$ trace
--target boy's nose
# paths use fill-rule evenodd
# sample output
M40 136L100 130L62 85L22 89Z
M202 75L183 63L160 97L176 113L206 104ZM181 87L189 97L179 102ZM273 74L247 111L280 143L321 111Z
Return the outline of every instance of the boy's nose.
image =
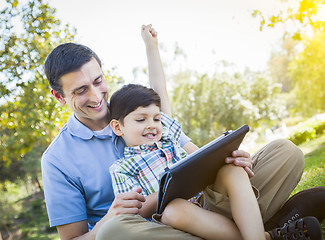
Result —
M155 129L156 127L155 122L153 121L149 121L147 127L147 129Z
M156 127L152 124L148 124L147 127L147 129L154 129Z

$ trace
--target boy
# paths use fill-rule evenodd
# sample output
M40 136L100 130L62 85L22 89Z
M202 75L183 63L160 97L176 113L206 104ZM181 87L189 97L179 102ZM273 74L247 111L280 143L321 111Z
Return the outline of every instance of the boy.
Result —
M157 194L159 186L159 177L166 167L177 162L186 156L185 151L180 147L179 142L181 127L178 122L161 112L160 98L153 90L140 85L128 84L113 94L110 100L110 110L112 118L110 125L114 133L124 139L126 146L124 152L125 158L116 161L110 168L114 193L119 194L131 191L135 187L142 187L142 194L147 198L138 212L142 217L149 218L154 212L157 201ZM230 220L221 218L219 213L202 208L183 199L176 199L167 206L161 217L162 223L167 224L175 228L188 232L205 239L240 239L270 239L269 233L265 233L258 205L248 177L244 170L240 167L225 165L220 171L212 188L213 191L217 191L229 196L232 216L238 228L234 227L231 231L226 231L220 235L220 231L214 226ZM272 238L280 236L277 230L273 230ZM165 104L165 112L171 113L170 107ZM315 222L315 219L305 218L305 222ZM314 230L306 227L302 231L309 231ZM197 202L204 206L204 200ZM160 219L154 216L155 219Z

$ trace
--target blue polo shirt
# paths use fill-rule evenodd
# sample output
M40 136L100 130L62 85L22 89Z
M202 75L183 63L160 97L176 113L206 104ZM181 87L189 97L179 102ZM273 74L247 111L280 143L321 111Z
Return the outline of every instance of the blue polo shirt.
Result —
M73 114L65 125L44 153L42 157L42 173L45 198L50 224L51 227L86 220L88 220L89 230L106 214L114 199L114 195L109 168L115 160L119 159L124 157L124 150L125 144L123 139L115 135L110 127L105 135L98 135L77 120ZM182 133L181 142L181 146L191 140Z

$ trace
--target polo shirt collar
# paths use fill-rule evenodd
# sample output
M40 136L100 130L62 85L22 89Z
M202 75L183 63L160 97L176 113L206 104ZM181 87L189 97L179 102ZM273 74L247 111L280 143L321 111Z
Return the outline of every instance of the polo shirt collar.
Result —
M76 118L74 112L70 117L67 123L67 126L70 133L75 136L85 140L92 139L90 138L95 137L101 139L105 139L113 136L113 133L111 127L107 135L97 135L91 130L83 124Z

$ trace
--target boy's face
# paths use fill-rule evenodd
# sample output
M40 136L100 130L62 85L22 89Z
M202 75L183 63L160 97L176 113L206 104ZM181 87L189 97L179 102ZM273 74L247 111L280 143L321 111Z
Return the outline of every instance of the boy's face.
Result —
M126 143L127 146L135 146L144 144L148 145L152 145L156 142L160 140L162 135L162 129L160 109L157 105L152 104L146 107L139 107L134 111L128 114L124 119L124 124L120 124L121 135Z
M54 90L51 91L52 95L62 104L67 104L74 112L77 119L92 130L100 130L107 126L109 122L109 113L107 105L108 93L108 87L101 69L97 61L93 58L82 66L79 70L65 74L59 79L64 93L64 97Z

